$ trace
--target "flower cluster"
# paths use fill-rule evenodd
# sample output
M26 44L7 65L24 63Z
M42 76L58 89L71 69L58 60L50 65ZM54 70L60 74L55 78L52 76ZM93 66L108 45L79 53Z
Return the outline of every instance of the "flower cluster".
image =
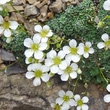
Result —
M56 110L69 110L71 107L76 106L77 106L77 110L88 110L89 109L88 105L84 104L87 103L88 103L89 100L87 96L85 96L81 99L80 95L77 94L75 95L74 96L72 91L67 91L66 93L62 90L60 90L58 94L59 96L56 100L56 104L53 104L52 102L51 107L54 108Z
M108 94L104 96L104 100L106 103L110 103L110 94ZM106 88L108 91L109 93L110 91L110 84L108 84Z

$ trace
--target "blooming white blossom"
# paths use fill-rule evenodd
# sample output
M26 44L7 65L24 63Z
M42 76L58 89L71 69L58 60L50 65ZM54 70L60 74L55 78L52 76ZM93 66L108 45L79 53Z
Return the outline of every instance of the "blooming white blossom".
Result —
M39 62L38 64L34 63L35 64L30 64L27 69L28 69L28 71L25 76L26 76L26 78L30 79L34 77L36 78L33 80L33 85L36 86L40 85L41 83L41 79L45 82L47 82L48 81L50 77L48 73L49 69L47 66L43 65L42 66Z
M0 29L0 33L1 35L4 31L4 36L6 37L10 37L11 35L11 30L9 29L15 30L18 26L19 24L15 21L5 21L1 15L0 16L0 26L1 24Z
M47 42L48 41L48 37L51 37L53 34L52 30L49 29L51 28L47 25L45 25L42 27L39 25L37 25L34 27L35 31L40 32L34 35L37 37L41 37L41 42Z
M106 0L103 5L103 8L107 11L109 11L110 9L110 0Z
M82 43L79 44L79 48L80 46L83 47L84 51L83 56L86 58L90 57L89 56L89 54L93 54L94 53L94 49L90 46L92 46L91 42L86 42L85 45Z
M63 51L64 51L66 55L67 53L66 59L69 61L73 60L71 61L75 62L78 62L80 60L80 56L78 56L83 54L83 48L81 47L77 47L76 48L77 44L76 40L73 39L69 41L69 46L65 46L63 47Z
M84 103L88 103L89 100L87 96L85 96L81 99L80 95L77 94L74 96L75 102L74 104L77 106L77 110L88 110L89 108L87 104Z
M110 42L109 35L106 33L104 33L101 37L104 42L99 42L97 45L98 48L101 49L105 47L106 47L106 49L110 48Z
M58 110L63 110L61 106L62 105L52 103L51 106L53 109Z
M106 103L110 103L110 94L108 94L104 96L104 100ZM109 93L110 91L110 84L108 84L106 88L108 91Z
M24 53L27 58L34 56L32 55L34 54L35 59L42 59L43 57L43 52L41 52L47 48L47 43L43 43L39 41L41 41L41 38L39 37L34 36L33 39L33 40L30 38L26 38L24 41L24 46L28 47L29 49L26 50L25 53Z
M66 81L70 78L69 77L72 79L78 78L77 77L77 69L79 72L78 65L74 63L73 62L70 66L70 63L67 63L67 65L66 69L62 70L60 69L58 73L60 76L61 74L61 79L62 81Z
M68 110L71 106L75 106L75 102L73 98L72 100L73 96L73 93L71 91L67 91L66 93L62 90L60 90L58 94L59 94L60 98L59 96L56 100L56 104L62 105L62 108L64 108L64 110Z
M11 42L13 38L10 36L11 37L7 37L6 42L9 43Z
M0 0L0 4L2 5L5 4L11 0Z
M51 50L51 51L47 53L47 59L45 61L45 65L49 67L50 67L50 71L54 74L54 73L58 73L60 67L60 69L65 69L67 67L67 63L65 59L64 61L63 59L65 56L64 52L62 50L58 52L58 55L57 52L55 50Z

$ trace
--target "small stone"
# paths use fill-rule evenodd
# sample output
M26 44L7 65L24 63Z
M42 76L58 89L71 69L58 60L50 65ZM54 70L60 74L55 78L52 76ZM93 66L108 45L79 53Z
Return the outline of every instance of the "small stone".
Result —
M53 5L50 5L49 9L54 12L60 13L62 10L62 6L63 4L61 0L56 0L56 1L51 4Z
M22 68L17 64L13 64L12 66L9 66L5 72L7 75L18 74L27 72L26 71L26 70Z
M47 11L48 7L47 5L44 5L40 10L42 16L45 17L47 15Z
M0 64L3 63L3 59L2 61L1 56L0 57Z
M10 53L6 51L3 49L1 51L1 57L3 61L15 61L16 60L14 55L12 54L14 53Z
M48 14L48 18L51 19L54 17L54 13L53 12L49 12Z
M25 7L24 14L27 16L34 15L38 15L38 13L37 8L33 5L28 5Z
M23 6L14 6L14 7L16 10L14 10L11 6L7 6L7 7L9 10L9 12L12 12L18 10L19 11L20 11L24 10Z
M43 2L39 4L36 4L36 5L39 9L43 6L47 4L48 4L48 0L43 0ZM34 5L35 5L35 4L34 3Z
M28 4L34 4L37 0L26 0L30 3Z
M23 4L23 0L13 0L13 5L19 5Z
M5 69L6 65L2 64L0 64L0 70L1 70Z

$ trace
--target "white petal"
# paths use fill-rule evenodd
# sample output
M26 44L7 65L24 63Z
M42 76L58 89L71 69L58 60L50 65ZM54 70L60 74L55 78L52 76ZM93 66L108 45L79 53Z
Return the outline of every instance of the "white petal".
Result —
M107 85L107 89L110 93L110 84Z
M82 108L83 107L79 106L78 105L77 110L82 110Z
M39 50L45 50L47 47L47 43L40 43L39 47L40 45Z
M50 27L48 25L44 25L43 28L43 30L48 30L46 31L50 30Z
M87 96L84 96L82 99L83 103L87 103L89 100Z
M47 57L52 58L54 58L56 55L56 51L55 50L51 50L50 53L49 51Z
M84 104L82 106L82 110L88 110L89 109L88 105Z
M3 17L0 15L0 23L1 25L4 21Z
M40 85L41 83L41 82L40 78L35 78L33 81L33 85L36 86Z
M84 44L88 47L91 47L92 46L91 42L87 42Z
M64 50L63 52L62 50L58 52L58 57L59 55L60 59L63 59L65 56Z
M11 31L8 29L7 28L4 32L4 36L6 37L10 37L11 35Z
M40 25L36 25L34 28L35 31L40 32L42 31L42 27Z
M98 48L101 49L105 47L105 46L104 42L99 42L97 45Z
M61 105L64 101L63 102L62 98L57 98L56 100L56 104L57 104Z
M73 55L70 54L66 55L65 59L67 62L68 63L72 61L72 56Z
M94 49L92 48L90 48L89 51L90 54L93 54L94 53Z
M83 55L86 59L87 57L88 59L89 55L88 53L84 53Z
M50 66L54 64L55 63L51 60L53 59L46 59L45 61L45 65L48 66Z
M72 61L74 62L78 62L80 60L80 56L78 55L72 55Z
M103 5L103 8L108 11L110 10L110 1L108 0L106 0Z
M30 38L26 38L24 41L24 46L28 47L29 49L33 43L33 42Z
M71 46L72 48L77 46L77 44L76 40L73 39L69 41L70 48Z
M110 94L108 94L104 96L104 100L106 103L110 103Z
M58 73L59 69L58 66L54 65L50 68L50 71L53 73Z
M51 103L51 107L54 108L55 104L53 103Z
M67 81L69 77L69 75L64 73L64 74L61 75L61 80L63 81Z
M66 70L67 64L66 60L62 61L59 65L60 69L64 70L65 68Z
M27 79L30 79L34 77L34 75L35 77L34 72L27 72L25 76L26 76Z
M34 63L32 66L32 70L35 71L37 70L35 69L40 70L41 70L42 66L40 63L36 64L38 63Z
M26 58L25 61L26 64L30 64L31 63L27 60L30 58Z
M33 70L32 66L33 68L33 64L30 64L27 68L28 71L32 71Z
M50 77L49 74L46 73L42 75L41 79L45 82L47 82L48 81Z
M84 47L84 44L82 43L80 43L78 47Z
M42 42L47 42L48 40L48 38L44 37L46 38L42 38L41 41Z
M48 72L49 71L49 67L48 67L44 65L41 67L42 72Z
M77 78L77 73L76 72L72 72L71 74L70 72L70 77L73 79Z
M10 26L9 27L13 30L15 30L18 26L19 24L15 21L10 21Z
M69 103L70 102L64 102L62 106L65 110L68 110L70 108Z
M109 35L105 33L105 35L104 33L101 37L103 41L108 41L109 39Z
M10 43L12 41L12 37L8 37L6 40L7 43Z
M66 94L65 93L63 90L60 90L58 93L59 96L62 97Z
M43 57L43 52L42 51L38 51L34 53L34 57L37 59L42 59Z
M36 43L40 43L41 37L39 34L35 34L33 37L33 42Z
M54 33L50 30L46 36L49 37L51 37L53 34Z
M71 99L70 98L69 105L74 106L78 105L77 104L75 100Z
M80 94L79 96L78 94L74 96L74 98L76 101L80 100Z
M63 70L59 69L58 73L57 74L61 75L65 72Z
M80 55L83 55L84 51L84 47L79 46L77 49L79 50L76 52Z
M64 53L66 54L70 53L70 49L69 51L70 47L68 46L64 46L63 49Z
M0 26L0 33L1 35L4 29L3 28L3 27Z
M33 53L33 50L31 49L27 49L24 53L24 54L27 58L32 57Z
M73 96L73 92L69 91L68 92L67 90L66 95L70 97L68 98L72 98Z
M78 65L75 63L73 63L71 64L72 70L76 71L78 69Z

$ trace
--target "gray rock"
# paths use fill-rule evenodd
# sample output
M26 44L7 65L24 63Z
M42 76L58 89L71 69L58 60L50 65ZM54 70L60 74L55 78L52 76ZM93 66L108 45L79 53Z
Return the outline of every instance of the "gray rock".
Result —
M20 67L18 64L15 64L7 68L7 70L5 72L7 75L18 74L27 72L26 71L26 70Z
M15 61L16 60L14 55L12 54L14 53L10 53L6 51L3 49L1 49L1 59L4 61Z
M53 5L50 5L49 9L54 12L60 13L62 10L62 8L63 4L61 0L56 0L56 1L51 4Z
M40 9L41 14L43 17L47 16L47 11L48 7L49 6L45 5Z
M23 4L23 0L13 0L13 5L19 5Z
M39 14L37 8L33 5L27 5L24 10L24 14L27 16L34 15L38 15Z

